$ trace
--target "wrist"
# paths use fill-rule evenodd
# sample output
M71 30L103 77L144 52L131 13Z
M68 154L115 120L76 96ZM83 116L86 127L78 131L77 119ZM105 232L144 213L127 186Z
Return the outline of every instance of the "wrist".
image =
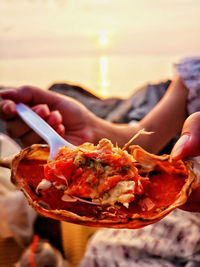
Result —
M100 139L105 138L109 139L114 145L116 144L120 147L122 148L137 132L139 130L139 126L132 126L128 124L122 124L112 123L104 120L100 118L98 118L93 126L94 138L94 142L97 143Z

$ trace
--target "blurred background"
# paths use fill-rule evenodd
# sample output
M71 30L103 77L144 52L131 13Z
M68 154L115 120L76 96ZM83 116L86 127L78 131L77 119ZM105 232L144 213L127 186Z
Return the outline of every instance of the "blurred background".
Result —
M173 64L183 57L192 56L199 56L200 52L200 0L195 0L71 0L0 0L0 86L18 86L28 84L35 85L46 89L55 82L67 82L77 84L87 88L93 93L102 97L116 96L127 97L140 87L148 83L153 83L172 78L174 73Z

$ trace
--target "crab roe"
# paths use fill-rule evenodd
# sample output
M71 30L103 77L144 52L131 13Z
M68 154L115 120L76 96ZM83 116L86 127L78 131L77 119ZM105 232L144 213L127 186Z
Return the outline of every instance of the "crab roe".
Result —
M117 203L121 203L128 208L130 202L134 201L136 195L142 195L144 191L143 186L144 183L148 182L148 178L144 178L139 175L137 169L134 165L134 158L126 151L114 146L108 139L102 139L97 146L90 143L85 143L75 149L73 149L66 147L61 148L55 159L51 161L44 166L44 178L38 185L37 190L46 190L52 186L60 190L64 191L64 195L70 196L74 196L79 198L88 199L95 203L103 205L113 205Z

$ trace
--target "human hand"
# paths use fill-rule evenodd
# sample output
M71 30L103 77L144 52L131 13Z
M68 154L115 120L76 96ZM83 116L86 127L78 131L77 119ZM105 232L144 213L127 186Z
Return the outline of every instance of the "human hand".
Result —
M184 123L180 139L178 140L173 149L171 154L172 158L177 159L183 159L189 157L193 157L200 156L200 112L196 112L188 117ZM200 212L200 186L193 190L186 204L181 207L182 209L196 212L196 211Z
M172 150L171 157L174 159L182 159L188 157L193 157L200 156L200 112L196 112L189 116L186 120L183 126L181 136L177 142Z
M92 121L97 118L81 104L73 99L53 92L44 90L30 86L24 86L17 89L4 90L0 92L0 96L3 100L0 104L0 118L5 122L5 126L8 133L12 138L15 138L20 140L23 146L28 146L34 143L39 143L42 141L40 137L29 128L18 116L16 110L16 103L22 102L28 105L62 136L71 143L78 145L86 141L94 142L94 137L92 123Z

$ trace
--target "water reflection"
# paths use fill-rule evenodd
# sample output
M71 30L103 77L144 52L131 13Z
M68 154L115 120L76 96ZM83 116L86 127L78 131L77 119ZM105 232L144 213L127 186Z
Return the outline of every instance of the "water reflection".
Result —
M99 95L101 95L103 97L107 97L109 94L109 81L108 76L109 78L108 67L108 57L106 56L100 56L99 59Z
M46 87L53 82L66 81L82 85L92 90L97 94L104 97L109 96L119 96L125 97L131 94L133 90L148 82L154 82L172 77L173 68L172 64L176 62L181 58L187 56L199 55L200 39L199 15L200 5L200 0L183 1L182 5L180 0L159 1L135 0L23 0L0 0L1 19L0 30L0 81L3 86L19 86L23 84L31 84L41 87Z

